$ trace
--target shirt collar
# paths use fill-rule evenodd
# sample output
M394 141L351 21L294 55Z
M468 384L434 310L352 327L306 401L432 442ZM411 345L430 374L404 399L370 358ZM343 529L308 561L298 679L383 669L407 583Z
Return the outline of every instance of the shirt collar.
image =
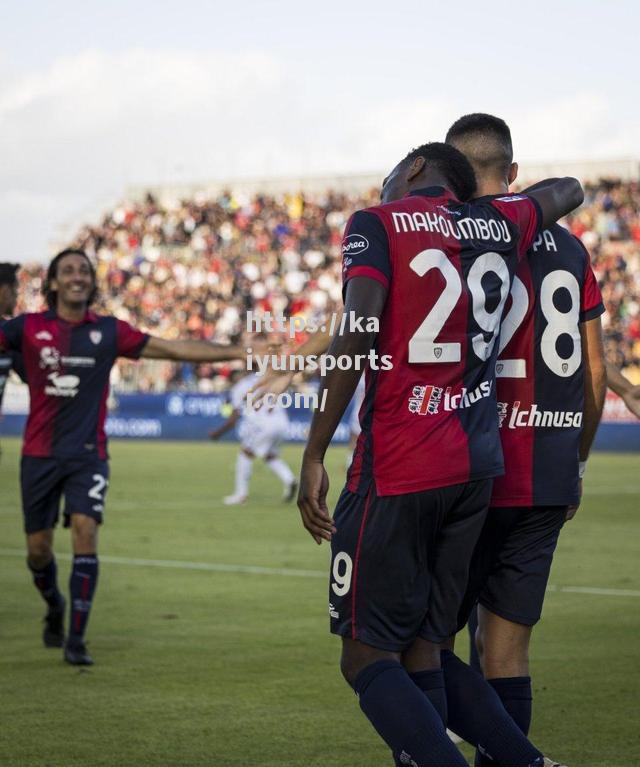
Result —
M71 323L74 324L94 324L98 322L98 315L91 310L87 310L84 317L80 323ZM44 314L47 319L59 319L55 309L46 310Z
M440 186L431 186L413 190L405 196L418 196L441 197L446 196L448 193L444 187ZM453 192L450 196L454 197Z

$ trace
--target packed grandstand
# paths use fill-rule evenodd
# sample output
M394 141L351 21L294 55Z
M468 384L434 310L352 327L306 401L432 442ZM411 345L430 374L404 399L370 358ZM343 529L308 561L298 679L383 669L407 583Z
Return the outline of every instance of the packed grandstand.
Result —
M83 225L68 244L84 248L96 261L100 291L97 308L166 338L189 336L227 343L242 335L247 310L277 312L314 319L334 309L341 301L340 244L345 223L352 211L378 202L377 189L364 193L340 191L257 194L222 192L208 198L198 194L170 202L148 193L140 202L122 202L108 211L97 225ZM587 185L584 205L564 222L589 250L608 310L603 319L609 360L623 367L631 380L640 384L640 188L636 181L603 181ZM132 364L123 360L115 370L114 388L121 391L163 391L179 389L209 392L226 388L229 369L161 363ZM20 274L20 311L41 308L42 264L27 264Z

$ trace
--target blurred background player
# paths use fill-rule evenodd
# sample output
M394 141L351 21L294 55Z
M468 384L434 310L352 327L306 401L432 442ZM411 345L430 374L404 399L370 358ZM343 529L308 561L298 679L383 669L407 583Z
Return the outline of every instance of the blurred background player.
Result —
M348 470L353 460L353 453L356 447L358 438L361 432L360 421L359 416L361 407L364 400L365 392L365 375L363 374L358 382L351 404L351 410L349 418L349 428L350 434L349 451L346 460L346 466Z
M298 486L293 472L279 454L281 444L288 436L289 420L285 408L278 403L271 407L263 406L257 409L247 402L247 396L260 380L256 374L243 375L240 370L240 377L236 377L230 396L233 412L226 422L210 433L210 439L216 440L236 426L240 447L236 462L234 494L224 497L223 502L227 505L238 505L246 502L249 492L249 484L253 470L253 463L256 458L262 459L266 466L283 482L283 502L293 501Z
M15 310L18 294L18 286L17 273L19 265L5 262L0 264L0 328L3 326L4 322L12 316ZM0 349L0 413L2 406L2 402L6 385L10 371L12 367L14 356L9 352Z
M22 354L30 396L30 409L24 437L21 471L22 502L27 543L27 561L35 585L48 606L43 637L45 647L64 647L64 660L75 665L89 665L94 662L85 649L84 635L98 578L97 531L102 521L109 476L105 423L110 371L118 356L210 362L242 358L245 352L236 347L216 347L202 341L169 341L150 336L111 316L100 316L88 310L97 294L95 269L84 251L71 249L60 252L50 263L43 289L49 309L45 312L18 315L0 327L0 349ZM64 495L64 525L71 528L73 562L69 585L71 606L68 638L64 637L65 600L58 587L56 562L53 552L53 530L57 522Z
M515 722L528 735L531 718L532 689L527 656L533 624L539 620L554 552L563 523L573 516L580 502L582 474L601 415L606 392L605 362L600 316L604 311L601 294L584 245L557 223L539 234L528 256L518 268L502 327L496 370L500 433L505 461L505 476L495 478L490 509L472 559L467 592L460 614L460 629L464 625L474 602L480 600L477 640L483 673ZM453 123L446 140L465 154L475 169L478 199L492 199L506 194L517 175L509 128L501 119L485 114L470 114ZM476 718L475 710L483 705L486 688L479 684L472 670L447 651L443 656L449 708L449 727L477 746L468 724ZM476 767L486 767L496 763L477 751Z
M18 288L17 271L20 265L4 262L0 264L0 329L5 320L11 317L15 310L18 294ZM2 404L4 393L10 370L14 364L14 359L15 355L0 349L0 416L2 411Z
M608 387L623 400L628 410L637 417L640 418L640 385L634 385L626 377L618 367L610 363L607 363L607 379Z
M378 354L390 353L394 363L391 371L368 370L362 430L346 486L331 520L326 504L329 481L323 464L326 449L361 376L357 368L330 371L323 380L326 408L315 412L303 461L298 502L304 525L317 542L332 541L331 631L342 636L341 672L358 694L362 710L391 749L397 764L463 765L467 764L445 734L444 682L440 668L440 644L455 627L459 602L466 585L468 563L488 507L491 479L502 470L493 387L499 325L515 267L533 241L541 222L549 222L581 202L580 184L570 178L551 185L536 201L518 195L469 207L457 202L475 191L473 173L463 156L442 144L428 144L409 154L384 181L383 205L355 213L350 220L343 239L345 310L362 319L382 318L379 333L350 332L334 339L328 352L336 357L366 355L375 343ZM542 765L543 758L500 707L479 713L493 755L504 765Z

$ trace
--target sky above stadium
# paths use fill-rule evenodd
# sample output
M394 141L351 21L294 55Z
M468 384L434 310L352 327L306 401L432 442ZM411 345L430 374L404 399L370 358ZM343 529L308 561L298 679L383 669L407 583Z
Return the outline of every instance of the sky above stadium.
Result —
M414 145L442 138L449 124L464 112L487 111L504 117L511 125L518 160L599 159L640 156L640 110L636 56L640 9L636 2L540 1L534 3L406 0L400 3L325 0L322 4L246 0L236 4L202 0L112 0L108 3L59 0L55 3L15 3L5 8L0 33L0 196L1 260L44 260L62 231L120 199L129 185L220 180L242 177L302 176L386 171Z

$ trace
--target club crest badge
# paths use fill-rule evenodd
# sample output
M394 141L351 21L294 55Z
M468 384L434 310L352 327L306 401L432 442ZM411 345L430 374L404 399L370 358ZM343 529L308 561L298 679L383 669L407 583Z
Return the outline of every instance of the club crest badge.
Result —
M97 345L101 342L102 338L102 331L92 330L89 334L90 339L93 344Z

